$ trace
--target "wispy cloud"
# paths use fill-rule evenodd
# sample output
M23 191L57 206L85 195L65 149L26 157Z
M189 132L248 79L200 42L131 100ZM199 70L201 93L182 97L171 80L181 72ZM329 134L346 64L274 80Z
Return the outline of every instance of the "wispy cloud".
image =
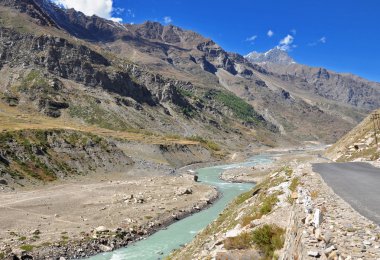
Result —
M291 35L289 34L283 38L279 43L278 48L285 51L289 51L293 48L297 47L296 45L292 44L294 41L294 37Z
M247 38L246 41L252 42L252 43L259 37L257 35L253 35L253 36Z
M294 35L298 34L297 33L296 29L293 29L289 31Z
M327 42L327 38L324 36L320 38L319 41L319 42L324 44L325 43Z
M127 13L129 17L134 18L135 18L135 14L132 9L127 9Z
M165 24L168 24L173 22L172 18L169 16L165 16L163 19Z
M92 15L96 15L100 17L104 18L118 22L122 22L122 18L115 17L114 18L113 13L117 14L117 9L116 12L113 6L113 0L100 0L96 1L90 0L53 0L56 4L60 5L66 8L73 8L84 13L85 14L90 16Z
M268 38L269 37L272 37L274 34L275 33L271 30L270 29L267 33Z
M327 42L327 38L326 36L322 36L321 38L316 41L310 43L307 45L312 47L315 46L319 44L325 44Z

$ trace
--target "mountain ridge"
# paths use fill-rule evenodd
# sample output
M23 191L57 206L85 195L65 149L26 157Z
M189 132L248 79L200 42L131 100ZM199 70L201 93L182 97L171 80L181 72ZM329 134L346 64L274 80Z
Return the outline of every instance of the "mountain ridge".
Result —
M99 53L107 60L108 64L92 66L90 59L87 65L81 61L74 61L82 64L77 74L62 74L62 70L54 72L54 69L49 72L84 85L94 87L106 85L106 92L111 87L117 86L119 92L129 93L129 98L136 99L138 104L144 96L151 96L152 101L149 109L153 111L158 108L172 115L169 103L161 103L164 99L176 103L186 113L184 120L194 123L202 119L205 107L212 119L208 119L214 122L222 120L228 113L215 114L211 105L199 104L199 100L214 103L214 97L222 98L223 94L213 94L209 100L208 93L230 93L242 99L260 115L265 125L275 125L277 129L283 129L281 139L334 141L346 132L357 122L362 119L369 108L379 105L375 100L380 94L374 91L373 98L366 102L365 95L370 89L364 93L352 92L349 100L344 96L326 91L332 84L329 80L305 81L305 76L283 71L285 67L277 68L269 67L268 64L252 64L239 54L227 52L212 40L190 31L171 25L165 26L156 22L147 22L137 25L123 25L95 16L86 16L72 9L66 10L42 0L23 0L19 1L3 0L6 6L15 9L10 3L17 5L32 2L47 13L45 19L52 18L57 26L41 25L35 15L31 15L36 24L30 34L41 31L65 38L68 44L81 44L87 47L90 52ZM172 82L179 81L181 87L163 86L168 81ZM121 84L119 77L130 78L128 87ZM218 111L229 110L226 99ZM133 92L138 89L146 89L143 95ZM56 50L60 40L56 43L50 43L51 47ZM171 97L162 99L163 93L170 93ZM150 77L166 79L159 83ZM198 111L193 119L190 111ZM215 124L220 132L222 123ZM251 123L241 122L243 128ZM133 122L138 113L128 120ZM88 72L97 73L95 78ZM59 68L58 63L50 68ZM197 132L189 129L185 133ZM88 67L89 71L83 69L83 65ZM170 121L177 117L177 112ZM152 75L145 74L148 70ZM298 122L303 122L303 127ZM110 74L114 79L110 80ZM137 127L143 127L140 123ZM346 92L351 93L349 88Z

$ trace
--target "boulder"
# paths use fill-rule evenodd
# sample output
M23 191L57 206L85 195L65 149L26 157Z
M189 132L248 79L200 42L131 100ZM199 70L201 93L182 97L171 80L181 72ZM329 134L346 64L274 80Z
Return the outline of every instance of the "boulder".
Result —
M103 226L100 226L94 229L96 230L93 230L97 233L105 233L110 231L105 227Z
M322 241L323 237L322 239L321 230L320 228L316 228L314 233L315 237L318 241Z
M176 192L176 196L177 195L179 196L192 194L192 192L193 192L191 188L188 188L183 187L179 188Z
M36 229L32 231L31 234L34 235L39 235L41 233L40 230Z
M312 250L307 252L308 256L317 257L321 256L320 255L320 253L319 252L315 250Z
M322 222L322 214L320 210L318 209L316 209L314 213L313 220L314 227L318 228Z
M331 255L329 254L334 251L335 249L336 251L336 247L333 245L329 247L324 250L325 255L327 256Z
M108 252L112 251L112 248L108 246L101 244L98 246L101 251L104 252Z

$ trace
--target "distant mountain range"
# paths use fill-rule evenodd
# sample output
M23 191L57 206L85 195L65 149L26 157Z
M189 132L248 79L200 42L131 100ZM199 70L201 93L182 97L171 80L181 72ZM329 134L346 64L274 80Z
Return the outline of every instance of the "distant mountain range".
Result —
M288 65L296 63L293 59L293 58L289 56L287 52L279 48L280 47L276 47L264 53L259 53L254 51L244 56L247 60L253 63L272 63L284 65Z
M21 111L34 112L56 117L66 117L82 122L120 130L138 129L170 135L201 136L232 147L242 147L248 143L274 145L307 141L334 142L360 121L371 110L380 107L380 85L352 75L340 74L321 68L314 68L298 64L285 52L277 48L262 54L254 53L244 56L226 51L215 42L197 33L171 25L164 26L160 23L148 21L142 24L120 24L95 16L90 17L72 9L64 10L46 0L0 0L0 66L2 77L0 84L2 100L16 106Z

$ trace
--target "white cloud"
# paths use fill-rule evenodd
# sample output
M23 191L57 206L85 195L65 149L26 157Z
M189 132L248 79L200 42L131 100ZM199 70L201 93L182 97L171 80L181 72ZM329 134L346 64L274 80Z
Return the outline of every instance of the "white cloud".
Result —
M325 44L327 41L327 37L324 36L322 37L316 41L309 43L308 45L312 47L315 46L319 44Z
M127 12L128 16L132 17L130 18L135 18L135 13L131 10L133 9L127 9Z
M296 29L292 29L290 32L294 35L296 35L297 32Z
M258 37L257 35L253 35L253 36L247 38L246 41L254 42Z
M288 34L287 36L280 41L280 45L289 45L294 41L294 37Z
M288 34L287 36L282 39L279 43L278 48L280 48L282 50L287 51L291 50L292 46L293 47L297 45L292 45L293 41L294 41L294 37L293 36Z
M75 10L83 12L86 15L93 16L91 15L96 15L100 17L119 22L123 21L122 20L121 18L113 17L113 15L112 15L115 10L113 7L113 0L95 0L97 1L91 0L52 0L56 3L66 8L74 8ZM117 13L122 9L116 9L116 14Z
M162 19L164 19L164 23L168 24L173 22L172 18L170 16L166 16Z
M272 37L274 34L275 33L271 30L270 29L267 33L268 38L269 37Z
M320 38L319 41L319 42L324 44L325 42L326 44L327 38L324 36Z

